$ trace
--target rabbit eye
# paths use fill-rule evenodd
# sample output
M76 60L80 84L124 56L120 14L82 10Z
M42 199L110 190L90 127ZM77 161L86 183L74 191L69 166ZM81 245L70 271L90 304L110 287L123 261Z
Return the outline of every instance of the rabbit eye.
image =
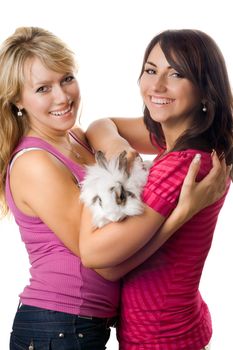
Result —
M92 203L94 204L98 201L100 206L102 207L102 202L101 198L97 195L92 199Z
M130 191L126 191L127 196L132 197L130 198L135 198L136 197L135 194Z

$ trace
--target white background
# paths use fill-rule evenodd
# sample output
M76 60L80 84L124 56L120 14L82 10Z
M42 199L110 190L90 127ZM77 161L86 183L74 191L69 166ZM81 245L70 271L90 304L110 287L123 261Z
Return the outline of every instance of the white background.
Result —
M230 1L224 0L216 3L212 0L199 1L175 0L160 1L152 0L115 0L92 0L37 1L27 0L13 1L9 0L0 5L0 38L1 42L19 26L31 25L43 27L53 32L66 41L76 54L80 69L78 78L80 83L83 100L82 125L84 129L93 119L109 116L137 116L142 114L142 104L139 94L137 81L145 48L151 38L159 32L166 29L196 28L205 31L215 39L224 54L232 83L233 80L232 19L232 12L230 8ZM232 298L233 292L231 266L233 265L232 250L232 228L230 224L230 217L232 210L233 192L232 188L220 215L212 247L204 269L201 285L201 291L212 313L214 333L212 341L212 350L225 350L232 349L232 321L233 305ZM28 264L27 255L14 222L6 220L0 222L0 274L1 278L0 297L0 350L7 350L11 325L18 301L17 296L21 291L28 280ZM114 331L108 344L108 350L118 349Z

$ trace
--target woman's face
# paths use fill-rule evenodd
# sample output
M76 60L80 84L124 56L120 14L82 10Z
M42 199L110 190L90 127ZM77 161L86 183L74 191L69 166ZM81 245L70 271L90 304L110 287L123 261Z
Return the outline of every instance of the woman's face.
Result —
M22 91L21 97L17 104L18 107L24 109L27 113L30 125L32 128L36 128L43 132L50 133L63 133L72 127L75 123L80 101L80 93L78 84L73 72L67 72L64 74L58 73L46 68L38 58L34 58L27 61L25 65L25 84Z
M169 64L159 44L157 44L150 53L146 63L145 64L143 73L140 80L140 86L141 94L153 120L161 123L166 138L166 132L172 132L175 138L179 137L179 135L192 125L192 121L197 111L200 110L201 101L198 89L191 81L183 77L173 68Z

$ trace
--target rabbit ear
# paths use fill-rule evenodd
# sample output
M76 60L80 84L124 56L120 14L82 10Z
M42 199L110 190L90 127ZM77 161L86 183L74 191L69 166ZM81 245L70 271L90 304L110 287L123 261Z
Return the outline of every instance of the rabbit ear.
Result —
M107 160L104 155L102 151L98 151L95 153L95 157L96 161L100 167L107 169L108 162L107 161Z
M97 195L92 199L92 204L95 204L98 200L98 204L102 207L102 202L101 198Z
M124 151L119 155L118 162L119 160L118 169L123 172L124 172L128 175L129 175L127 167L128 163L126 156L126 153L128 152Z

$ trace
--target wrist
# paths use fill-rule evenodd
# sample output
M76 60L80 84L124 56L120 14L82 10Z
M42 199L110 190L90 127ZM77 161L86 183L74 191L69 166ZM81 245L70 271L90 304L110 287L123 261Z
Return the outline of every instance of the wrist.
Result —
M113 157L118 156L121 152L125 151L128 153L135 153L135 151L125 139L119 136L119 137L109 140L108 147L109 148L105 151L105 155L107 159L109 159Z
M179 227L181 226L191 218L194 214L193 210L188 205L182 204L183 205L179 204L178 205L173 212L173 214L175 217L176 222Z

